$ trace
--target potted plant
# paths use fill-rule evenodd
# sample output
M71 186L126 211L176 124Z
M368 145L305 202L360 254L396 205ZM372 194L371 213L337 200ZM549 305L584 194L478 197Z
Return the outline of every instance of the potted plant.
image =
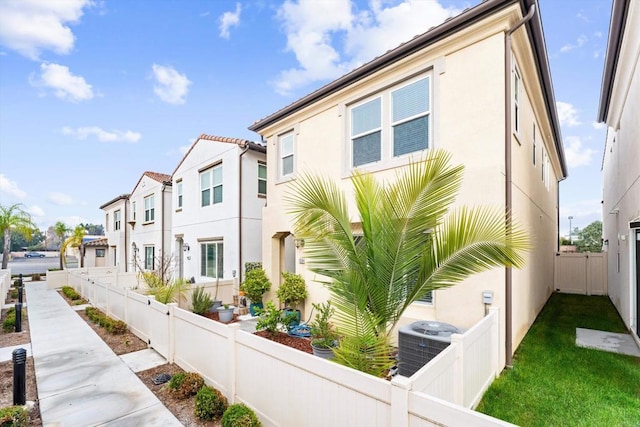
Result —
M251 302L250 307L250 312L252 316L256 316L255 308L263 308L262 297L265 292L269 291L271 287L271 283L265 272L262 268L254 268L246 274L245 281L240 285L240 290L244 292Z
M216 278L215 293L213 299L211 300L211 304L209 309L207 310L210 312L216 312L218 307L222 306L222 301L218 299L219 281L219 277Z
M314 355L328 359L333 357L333 349L337 344L337 334L329 321L334 312L334 310L329 301L321 304L313 304L314 308L317 312L311 324L311 344Z
M233 319L234 309L235 307L231 305L227 304L223 304L222 306L217 308L219 319L220 322L227 323L231 322Z
M276 292L277 298L285 304L284 313L286 317L290 313L294 313L297 320L292 324L296 325L300 323L301 317L301 312L297 307L299 303L307 297L307 291L305 281L301 275L285 271L282 274L284 281L280 286Z

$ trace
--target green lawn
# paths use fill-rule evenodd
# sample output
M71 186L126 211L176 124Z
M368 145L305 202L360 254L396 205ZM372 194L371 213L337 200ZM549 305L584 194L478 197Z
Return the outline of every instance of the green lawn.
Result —
M513 361L513 369L505 370L486 392L477 410L497 418L524 426L640 426L640 358L601 351L575 347L575 327L622 333L627 332L615 309L607 297L553 294L516 352Z

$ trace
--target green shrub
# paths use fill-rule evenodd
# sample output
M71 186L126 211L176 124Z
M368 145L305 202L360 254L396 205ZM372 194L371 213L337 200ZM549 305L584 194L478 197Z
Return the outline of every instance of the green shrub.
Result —
M273 334L278 331L278 326L281 321L282 316L282 312L276 307L272 301L269 301L264 309L257 309L256 312L259 316L256 325L256 330L265 330L271 334Z
M32 274L31 279L33 281L40 281L41 279L41 275L37 273L33 273L35 274Z
M271 287L271 283L265 272L262 268L254 268L246 274L244 282L240 286L241 291L245 292L246 296L250 299L252 303L258 303L262 301L262 296L265 292L269 291Z
M81 295L77 293L75 289L69 286L62 286L62 291L65 295L68 298L75 301L81 299Z
M14 299L18 299L18 294L19 292L17 288L15 288L11 290L11 298Z
M20 284L20 283L19 279L14 279L13 285L14 287L18 287Z
M254 412L249 408L243 404L233 404L227 408L222 417L221 421L222 427L260 427L261 424Z
M5 427L5 426L20 427L26 427L28 424L29 416L29 412L21 406L9 406L7 407L0 408L0 426Z
M16 318L15 313L15 309L10 315L8 312L2 324L3 330L5 332L13 332L15 329Z
M192 372L188 372L186 373L178 373L172 377L169 383L169 388L176 397L184 399L197 394L200 389L204 386L204 379L198 373Z
M195 289L192 294L192 310L195 314L202 315L212 306L213 302L209 294L205 292L204 286L200 286Z
M105 315L98 309L94 307L85 307L85 313L90 320L95 323L106 329L110 333L115 335L122 334L126 332L128 328L126 323L120 320L116 320L110 317Z
M262 262L245 262L245 276L251 271L255 269L261 269L262 267Z
M286 307L296 308L299 303L307 297L307 292L305 280L301 275L285 271L282 274L284 281L276 291L276 295L280 301L284 302Z
M218 390L214 388L206 386L204 386L196 393L195 404L195 415L199 418L205 420L210 420L220 418L224 413L228 406L228 402L225 396Z

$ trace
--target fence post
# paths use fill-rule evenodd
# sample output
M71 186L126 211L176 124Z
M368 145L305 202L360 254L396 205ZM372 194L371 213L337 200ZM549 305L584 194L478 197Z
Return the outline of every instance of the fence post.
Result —
M167 359L168 363L174 363L175 359L175 310L179 305L176 303L169 303L167 305L169 313L168 326L168 352Z
M110 300L109 293L110 289L109 288L110 284L108 280L106 281L105 282L105 301L107 314L112 317L113 317L112 313L110 309Z
M129 288L125 288L124 291L124 320L127 325L130 325L129 314L129 293L131 292Z
M491 369L493 374L493 378L497 377L500 371L500 341L499 337L500 331L500 309L496 307L491 307L489 310L489 315L493 316L491 322L490 342L491 354Z
M464 406L464 355L463 336L460 334L451 334L451 342L450 346L454 346L455 358L453 369L453 393L454 403L458 405Z
M241 323L237 322L228 325L227 327L229 331L228 339L230 344L229 359L229 370L230 374L229 379L229 387L228 396L229 404L232 404L236 402L237 378L238 377L237 372L239 368L236 358L237 358L237 334L241 327Z
M395 376L391 381L391 394L390 425L397 427L409 427L409 406L408 408L409 392L412 387L412 383L411 379L403 376Z

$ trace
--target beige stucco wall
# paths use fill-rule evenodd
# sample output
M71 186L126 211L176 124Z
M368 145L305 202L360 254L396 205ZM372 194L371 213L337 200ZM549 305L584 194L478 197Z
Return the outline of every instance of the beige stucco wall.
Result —
M638 69L640 58L640 5L636 2L631 2L619 57L606 123L608 127L603 163L603 237L607 242L605 249L608 253L608 293L626 325L634 331L638 332L638 319L636 319L636 267L632 261L635 257L635 233L629 228L629 223L640 221L640 126L637 121L640 116L640 73Z
M304 110L293 114L261 132L268 140L269 183L268 203L263 215L263 263L268 274L277 286L281 261L281 249L278 240L292 229L283 198L289 187L286 181L278 181L278 136L293 129L295 135L295 171L318 172L338 182L347 194L351 194L348 164L349 135L346 110L349 104L422 72L431 77L432 147L445 149L453 155L453 164L465 165L464 182L458 198L458 205L490 205L502 210L505 202L504 139L504 30L521 15L510 8L497 14L492 22L483 22L396 63L383 71L368 77ZM520 66L526 91L521 102L522 135L513 141L513 210L518 220L536 237L534 250L527 256L528 264L524 271L514 271L514 342L518 344L550 294L553 281L553 259L557 238L557 185L555 177L560 175L558 159L550 137L551 133L533 63L526 37L514 37L514 55ZM406 313L403 324L418 319L435 319L452 323L463 328L469 328L485 314L480 293L490 289L494 294L494 306L504 308L504 269L497 269L473 277L452 288L436 292L434 305L416 303ZM540 167L532 164L532 143L527 128L532 132L534 122L541 129L538 150L545 142L552 159L551 183L548 190L541 179ZM310 290L305 309L308 314L311 303L329 298L328 292L314 281L314 275L306 272L305 265L299 262L304 252L300 248L296 252L296 271L306 275ZM390 179L396 173L394 169L407 163L410 158L400 158L367 168L380 179ZM355 217L355 209L351 200L350 210ZM276 298L273 290L266 298ZM504 338L504 320L501 333Z

